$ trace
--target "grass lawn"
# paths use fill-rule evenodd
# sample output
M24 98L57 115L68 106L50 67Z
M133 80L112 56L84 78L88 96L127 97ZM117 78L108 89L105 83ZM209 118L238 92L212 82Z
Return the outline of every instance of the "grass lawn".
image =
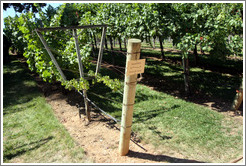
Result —
M154 90L142 84L137 85L132 128L134 132L138 133L139 137L146 142L154 145L160 154L174 156L178 154L183 156L186 159L193 159L204 162L216 162L220 163L227 162L239 157L243 154L243 125L231 117L225 115L216 111L213 111L207 108L175 97L166 93ZM210 97L217 97L229 102L233 100L235 93L234 88L240 85L241 77L215 72L197 67L191 69L191 80L193 91L197 91L201 94ZM159 80L158 87L163 87L164 91L171 92L177 89L183 89L183 83L182 66L173 64L165 61L158 61L147 58L145 74L151 75ZM88 97L104 110L119 119L121 118L122 100L123 96L122 93L123 89L119 92L112 93L109 88L105 88L102 84L96 84L89 90ZM122 66L125 61L125 57L114 53L116 64ZM109 75L113 78L117 78L116 74L103 68L100 73ZM141 52L143 56L152 54L156 56L155 52L145 50ZM180 58L179 54L167 54L171 59ZM105 54L104 59L110 63L111 59L110 54Z
M54 115L50 105L47 104L43 95L39 90L35 82L27 69L18 60L14 60L8 64L3 66L3 133L3 163L13 163L17 162L26 163L49 163L53 162L58 163L73 163L77 162L81 163L90 161L86 160L84 152L82 148L78 147L64 127Z
M222 59L215 58L207 55L199 55L200 61L199 66L194 66L194 56L190 55L189 57L190 69L190 79L191 93L194 97L198 97L210 100L212 100L215 98L219 99L223 102L232 103L236 94L236 90L240 87L242 77L243 67L243 62L238 60ZM146 59L145 71L144 71L142 83L149 86L155 87L156 90L160 91L177 96L185 94L184 88L183 67L181 62L182 58L180 53L166 52L165 54L166 60L160 61L152 58L160 58L162 52L154 50L141 49L141 57ZM103 60L108 63L112 64L112 56L116 57L115 58L115 64L124 68L126 59L125 56L120 53L110 53L106 52L104 55ZM115 78L118 75L112 74L110 76ZM105 70L105 74L110 74Z
M193 159L204 162L229 162L243 154L243 126L232 118L193 103L187 102L164 93L155 91L143 85L137 85L136 96L133 119L133 131L137 133L140 138L146 142L154 145L160 154L175 156L177 153L182 155L186 159ZM122 98L121 94L117 92L113 93L109 89L105 88L101 85L95 85L89 92L89 98L96 102L99 106L112 115L119 119L121 118Z
M141 56L147 57L145 73L148 79L143 81L137 85L132 128L144 142L152 144L156 147L156 152L160 154L205 162L222 163L229 162L243 155L243 127L242 122L238 122L233 118L199 105L183 100L171 95L175 91L182 91L183 87L183 83L182 66L175 62L180 60L181 55L173 53L166 53L166 56L169 61L159 61L148 57L159 57L161 51L149 50L142 50ZM4 162L84 162L85 160L83 150L77 146L64 128L54 116L50 106L46 104L45 100L32 78L19 62L15 60L9 64L4 66L4 97L3 124ZM241 75L216 72L197 66L199 67L192 67L190 73L192 91L204 96L209 97L221 98L225 101L230 102L235 95L235 88L241 84ZM95 84L88 92L89 98L104 110L118 119L121 119L122 99L123 97L122 92L113 92L101 84ZM223 63L217 60L213 65L217 65L218 68L226 68L240 72L240 67L230 61ZM103 68L101 71L102 75L109 75L113 78L120 78L123 83L123 77L110 70ZM125 66L125 57L115 52L115 64L121 66ZM110 63L112 60L111 54L105 51L103 59ZM160 87L157 92L145 85ZM207 57L199 56L205 61Z

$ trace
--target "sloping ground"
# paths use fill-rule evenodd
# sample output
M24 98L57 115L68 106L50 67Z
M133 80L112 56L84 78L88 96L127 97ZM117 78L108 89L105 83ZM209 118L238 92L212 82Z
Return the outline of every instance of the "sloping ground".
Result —
M35 81L23 64L16 60L15 60L3 66L3 110L1 110L3 117L3 144L0 145L3 146L3 163L62 163L91 162L85 156L83 149L76 146L75 142L65 128L54 115L50 105L46 101L42 92L40 92Z
M65 127L74 139L76 142L76 144L84 149L87 157L93 162L100 163L168 163L188 163L205 162L194 160L197 156L192 156L188 157L181 152L170 149L166 149L158 148L149 143L139 140L138 136L134 137L130 144L130 153L126 156L119 156L118 150L119 138L120 133L118 124L114 124L111 120L97 112L96 110L92 111L92 122L87 126L85 122L85 115L82 114L81 118L79 118L79 112L84 113L83 108L78 109L78 105L83 105L83 101L81 97L73 91L66 91L60 86L53 84L48 84L43 82L39 80L39 84L43 91L46 97L47 102L51 105L56 115L60 121ZM242 117L235 117L239 124L242 125ZM154 138L157 137L153 133ZM215 156L210 156L215 159ZM162 153L164 149L165 153ZM229 162L228 160L223 162Z
M177 153L172 156L161 155L159 151L156 151L152 145L148 144L140 143L136 143L140 141L134 137L132 142L131 140L130 147L130 153L126 156L120 156L118 152L119 137L120 133L118 124L114 124L111 120L97 112L98 111L92 112L92 122L88 125L86 125L85 120L85 115L82 114L81 118L79 118L79 109L75 104L79 97L75 92L71 92L65 91L65 95L61 92L59 86L58 88L54 85L38 82L43 91L46 96L47 102L51 105L53 110L55 114L71 135L79 146L85 150L86 156L94 162L99 163L165 163L169 162L174 163L195 163L201 161L197 161L190 159L185 159L181 154ZM72 100L76 102L70 103L68 102Z
M135 116L135 131L139 131L145 142L139 139L138 135L133 137L133 141L138 142L138 144L131 142L130 153L126 156L122 157L118 155L119 131L119 126L101 115L96 111L92 115L93 121L86 127L83 114L80 120L78 106L83 104L82 98L73 91L70 92L55 84L50 84L42 82L39 78L36 78L40 87L45 95L47 101L52 107L55 114L76 142L77 147L82 147L85 151L88 162L105 163L152 163L156 162L163 163L169 162L173 163L212 162L231 162L227 158L228 153L234 153L236 154L232 159L240 157L235 153L241 153L241 133L240 129L243 123L242 117L235 117L230 124L231 117L227 116L220 122L223 130L229 131L220 131L225 133L225 137L230 139L228 140L219 137L217 142L219 146L217 148L211 141L212 149L204 149L206 152L194 146L196 135L199 140L203 135L204 131L198 125L192 126L193 123L187 123L191 120L196 122L202 116L194 113L195 117L189 116L189 113L200 112L205 117L209 117L213 119L212 121L202 120L203 125L217 125L218 119L214 116L218 115L206 109L197 110L190 107L196 107L196 105L188 103L161 93L154 91L139 85L136 105ZM186 154L182 152L186 145L183 141L188 141L182 138L194 138L194 140L190 140L189 148ZM112 101L101 103L108 108L121 108L119 103L116 107L112 107ZM173 123L174 128L166 123L163 119L168 120L169 117ZM114 94L100 93L109 98ZM117 115L121 111L107 109L107 111L113 111ZM181 128L185 128L188 126L192 128L182 131ZM151 145L156 141L162 144L157 145ZM231 147L232 143L234 147L228 150L227 146ZM170 126L168 130L162 126ZM209 136L209 138L218 138L215 136ZM146 142L145 137L151 140ZM185 121L187 126L182 126ZM196 129L202 130L197 133ZM121 99L118 96L118 103ZM222 154L215 154L220 151ZM196 153L203 157L196 156ZM238 121L238 125L233 124ZM141 129L146 127L146 131ZM206 132L210 132L210 127ZM221 147L221 145L226 145L226 147ZM188 105L189 109L184 108ZM84 113L83 109L79 112ZM209 116L205 115L209 112ZM222 148L227 151L220 150ZM80 162L79 158L76 162ZM183 111L187 112L184 115ZM190 131L194 132L193 135ZM230 127L231 124L234 126ZM106 106L111 104L111 106Z

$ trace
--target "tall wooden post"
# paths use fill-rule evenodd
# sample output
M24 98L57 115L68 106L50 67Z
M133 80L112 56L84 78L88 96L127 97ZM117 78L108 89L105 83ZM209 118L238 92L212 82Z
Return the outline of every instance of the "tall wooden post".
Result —
M159 36L159 40L161 49L161 59L164 60L165 58L163 45L162 38L163 37Z
M137 74L127 76L128 65L128 61L133 60L138 60L140 57L141 40L137 39L129 39L128 42L126 65L125 75L124 88L123 103L122 110L121 129L120 135L119 150L120 155L123 156L127 154L129 150L129 146L131 133L131 129L133 114L133 108L135 99L135 95L137 79Z

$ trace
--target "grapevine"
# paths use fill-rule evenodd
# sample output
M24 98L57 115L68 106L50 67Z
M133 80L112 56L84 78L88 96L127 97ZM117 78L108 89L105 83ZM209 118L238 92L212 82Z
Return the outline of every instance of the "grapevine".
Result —
M74 73L74 79L67 80L63 80L40 41L34 30L41 27L54 27L83 25L104 24L108 24L106 39L109 39L112 48L112 40L118 39L121 48L121 41L126 41L127 38L138 38L152 44L150 40L151 36L154 40L158 37L161 44L165 38L171 37L174 45L182 51L183 58L188 59L189 51L194 51L194 56L199 44L202 50L215 56L225 59L224 57L231 55L242 56L243 52L243 42L242 38L243 30L243 3L175 3L171 4L159 3L110 3L81 3L77 4L73 3L64 3L56 9L49 7L47 11L42 11L40 5L34 4L38 10L39 18L35 17L35 14L31 12L23 13L19 16L4 18L5 27L4 32L12 41L13 45L19 54L23 54L26 59L29 69L39 74L47 82L60 81L66 88L71 89L73 85L78 90L90 88L90 83L86 80L81 79L78 74ZM60 31L44 32L43 35L59 64L63 70L69 70L78 71L78 64L72 32L69 30L65 31ZM87 29L85 30L78 30L79 35L80 51L82 55L82 62L86 72L93 76L92 72L91 55L92 51L90 46L93 45L93 49L97 42L101 35L101 29ZM93 83L97 82L101 82L115 91L119 86L119 80L113 80L106 76L94 75ZM163 48L161 48L162 52L162 58L164 58Z

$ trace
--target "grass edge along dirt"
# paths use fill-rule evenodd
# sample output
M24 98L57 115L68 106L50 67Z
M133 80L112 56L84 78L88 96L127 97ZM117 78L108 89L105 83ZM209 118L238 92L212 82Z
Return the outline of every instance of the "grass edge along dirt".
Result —
M157 153L172 156L183 156L180 158L191 159L206 162L228 162L242 154L242 126L239 125L230 118L201 106L181 100L167 94L155 91L144 85L137 85L136 100L134 115L133 130L135 132L137 131L140 138L145 142L153 144L156 148ZM25 161L25 153L30 155L37 150L39 150L53 140L57 131L51 135L47 135L47 137L43 137L37 141L28 142L22 145L23 140L28 141L28 139L33 139L37 133L30 135L29 130L25 130L24 135L13 134L9 133L10 138L17 143L13 145L19 147L8 155L9 158L23 154L19 156L24 158L12 158L13 160L7 160L8 163L16 159L20 161ZM4 95L9 101L4 103L5 105L4 116L18 115L23 108L35 106L36 101L31 100L33 97L40 98L39 94L28 96L30 94L18 96L20 94L15 92L17 87L11 86L16 83L10 81L8 85L10 89ZM104 97L108 97L109 101L100 102L99 100L92 96L100 107L116 116L121 116L122 95L118 93L112 92L108 89L105 90L104 86L99 86L99 89L95 87L93 89ZM32 129L20 122L24 119L31 119L28 114L21 118L10 119L16 123L11 123L5 122L5 124L14 127L13 133L18 132L24 127L26 129ZM4 78L8 79L22 77L23 70L17 68L11 68L11 72L7 72ZM28 81L24 81L17 85L29 86L29 91L35 93L32 88L36 85ZM42 120L37 123L42 125L33 125L40 127L38 132L45 132L44 130L40 130L44 125ZM11 94L15 94L21 100L15 100L11 98ZM60 144L55 151L61 151L64 147ZM27 106L19 104L24 102L28 102ZM13 102L17 102L15 107L11 107ZM31 145L31 150L24 149ZM73 159L78 155L75 151ZM24 87L17 92L24 90L26 92ZM30 136L25 139L25 134ZM33 159L36 155L28 158ZM47 151L48 156L52 154ZM111 102L113 100L119 102ZM4 138L5 141L9 139ZM57 155L61 157L63 155ZM49 162L55 162L55 160ZM9 150L14 146L10 147Z
M146 86L138 84L137 86L136 97L133 116L133 131L138 133L138 136L143 140L156 146L156 150L161 154L173 156L180 155L187 159L194 159L205 162L228 162L242 155L243 147L243 125L239 124L232 118L202 106L176 98L168 94L152 90L152 89ZM122 100L123 97L122 92L111 92L110 89L104 87L103 85L99 84L98 86L94 86L89 92L89 98L96 102L97 105L107 112L119 119L121 118ZM166 75L170 74L175 76L177 80L179 78L182 83L182 66L176 66L179 70L174 70L166 64L168 62L157 62L160 63L156 76L158 79L161 75L158 72L162 72ZM216 77L213 79L225 79L222 75L210 71L212 75L209 79ZM199 68L192 68L191 72L197 73L197 71L205 74L209 70L202 70ZM115 78L115 73L109 70L103 69L102 71ZM146 73L150 72L149 69L151 67L148 63L154 60L148 60L146 66ZM226 87L222 90L224 95L228 95L229 90ZM232 81L239 80L237 76ZM168 86L168 84L160 83L164 86ZM168 54L168 56L178 56ZM156 71L152 69L151 73ZM110 58L111 57L104 57L110 59Z
M69 134L65 128L54 115L52 108L46 101L42 93L39 91L36 83L31 76L26 68L17 60L13 60L8 64L3 66L3 85L4 89L3 94L3 160L4 163L76 163L92 162L90 160L85 158L84 150L76 145L76 143Z
M242 155L243 151L243 125L237 123L233 118L199 105L179 99L167 94L153 90L144 85L138 84L136 90L136 96L134 108L132 130L146 143L154 145L157 153L161 155L177 156L183 156L180 158L195 160L203 162L222 163L230 162L232 160ZM121 119L122 99L122 94L117 92L113 92L99 84L90 90L93 90L88 93L90 99L94 101L103 109L118 119Z

